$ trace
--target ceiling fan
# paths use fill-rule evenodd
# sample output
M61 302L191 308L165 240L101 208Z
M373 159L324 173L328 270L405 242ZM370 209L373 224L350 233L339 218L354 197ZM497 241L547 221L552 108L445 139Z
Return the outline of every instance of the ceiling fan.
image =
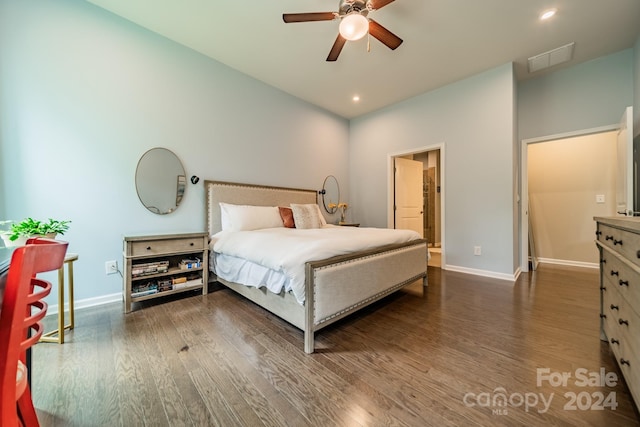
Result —
M326 61L336 61L347 40L353 41L363 37L368 33L394 51L404 41L372 19L368 17L369 13L381 8L396 0L339 0L338 12L287 13L283 14L283 19L285 23L290 23L318 21L340 20L339 33L330 51Z

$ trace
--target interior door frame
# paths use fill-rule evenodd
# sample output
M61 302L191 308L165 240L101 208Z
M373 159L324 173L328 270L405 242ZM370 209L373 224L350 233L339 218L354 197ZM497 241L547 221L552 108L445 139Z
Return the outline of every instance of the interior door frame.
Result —
M605 126L563 133L534 138L524 139L521 141L520 154L520 216L520 240L521 244L520 251L520 272L529 272L529 241L528 208L528 145L538 143L594 134L615 131L620 128L619 124L614 124Z
M445 179L445 143L440 143L416 148L404 151L389 153L387 155L387 226L389 228L394 228L394 189L395 187L394 158L431 151L439 150L440 154L439 174L440 190L440 198L441 202L440 209L441 263L441 269L446 270L446 242L445 213L446 199L445 194L446 190Z

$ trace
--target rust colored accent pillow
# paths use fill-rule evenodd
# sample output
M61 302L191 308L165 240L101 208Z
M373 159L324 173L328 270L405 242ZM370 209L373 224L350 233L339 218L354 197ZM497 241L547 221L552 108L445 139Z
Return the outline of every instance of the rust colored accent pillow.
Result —
M295 228L295 224L292 209L288 207L278 207L280 214L281 217L283 221L284 227L291 228Z

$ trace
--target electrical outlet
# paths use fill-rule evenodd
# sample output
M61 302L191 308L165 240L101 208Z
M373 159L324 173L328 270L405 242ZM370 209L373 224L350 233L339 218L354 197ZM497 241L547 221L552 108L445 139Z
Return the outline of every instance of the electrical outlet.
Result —
M481 247L482 246L474 246L474 255L476 256L480 256L482 254Z
M105 271L107 275L114 274L118 273L118 270L117 261L114 260L105 262Z

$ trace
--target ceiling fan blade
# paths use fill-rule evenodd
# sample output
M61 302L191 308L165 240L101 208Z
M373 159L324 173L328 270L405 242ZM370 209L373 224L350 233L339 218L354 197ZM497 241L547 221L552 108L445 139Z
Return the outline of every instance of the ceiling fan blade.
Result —
M347 40L343 38L339 33L336 39L326 60L332 62L332 61L336 61Z
M391 49L394 50L403 43L403 40L373 20L369 18L369 31L370 35L374 37Z
M311 13L283 13L283 21L286 23L306 22L315 21L324 21L331 20L335 19L336 15L334 12L315 12Z
M391 3L396 0L371 0L370 3L373 10L377 10Z

